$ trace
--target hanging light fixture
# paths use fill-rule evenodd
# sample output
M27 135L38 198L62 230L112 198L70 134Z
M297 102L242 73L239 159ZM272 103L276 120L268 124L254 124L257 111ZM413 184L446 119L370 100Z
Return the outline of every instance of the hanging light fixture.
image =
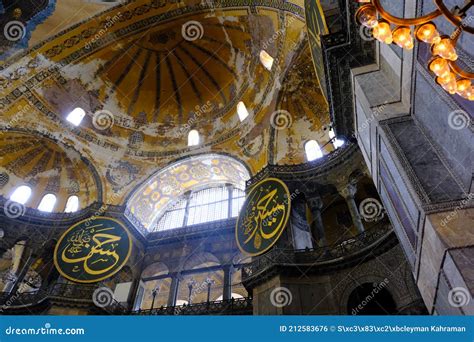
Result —
M362 25L372 29L372 36L379 41L386 44L395 44L406 50L414 49L414 41L411 26L415 27L414 36L417 40L431 45L431 50L433 57L428 66L429 70L436 75L436 82L444 89L451 94L457 94L466 99L474 101L474 86L472 82L474 78L474 73L463 70L456 62L458 55L456 51L456 45L460 35L464 32L474 34L474 27L466 25L463 21L467 12L474 4L474 0L467 1L462 8L456 6L451 12L441 0L433 0L437 7L434 11L418 18L402 18L396 17L385 11L379 0L358 0L363 4L356 13L356 20ZM432 20L443 15L456 29L451 37L441 36ZM395 26L393 31L391 25Z
M393 39L394 43L395 43L402 48L410 50L411 49L413 49L414 45L414 41L409 27L402 26L397 28L393 31Z

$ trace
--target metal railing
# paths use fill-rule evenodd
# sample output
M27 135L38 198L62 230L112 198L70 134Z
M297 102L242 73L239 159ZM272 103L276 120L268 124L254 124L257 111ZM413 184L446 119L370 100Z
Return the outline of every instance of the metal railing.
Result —
M82 285L59 283L57 283L46 289L39 290L35 292L12 293L0 292L0 308L3 311L10 309L20 309L24 307L34 306L39 304L46 300L53 301L76 302L86 304L92 304L94 291L98 288L98 286L92 285ZM126 313L127 309L113 299L112 303L106 307L102 308L105 311L112 314L122 314Z
M248 263L242 266L242 277L243 281L253 278L262 272L276 265L283 266L312 266L336 263L351 257L362 252L373 245L392 232L392 227L388 224L379 225L370 230L353 237L338 244L310 249L310 248L296 250L275 248L263 255L254 259Z
M91 306L97 314L128 315L126 314L137 315L241 315L252 314L252 298L244 298L216 301L169 307L163 307L145 310L131 311L113 299L107 306L101 307L96 307L93 303L93 296L94 292L98 287L94 285L82 285L58 283L47 289L34 292L18 293L13 294L11 293L0 292L0 312L8 311L10 309L20 309L35 306L47 300L55 302L73 302L80 303Z
M207 302L185 305L166 307L162 307L153 309L132 311L130 314L135 315L251 315L253 309L252 302L252 298L240 298L236 299Z

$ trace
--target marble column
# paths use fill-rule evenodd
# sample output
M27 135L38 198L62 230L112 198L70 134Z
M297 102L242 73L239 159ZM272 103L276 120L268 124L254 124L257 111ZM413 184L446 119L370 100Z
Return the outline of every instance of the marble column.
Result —
M12 297L16 296L18 292L19 293L24 291L24 290L21 286L26 277L27 273L35 260L37 256L31 251L24 265L18 275L18 277L12 288L10 290L9 296L10 296L7 300L7 301Z
M313 197L308 200L308 205L310 208L313 217L313 221L312 221L310 226L313 239L316 241L319 247L327 246L327 241L325 235L324 226L322 218L321 210L323 207L323 200L319 197Z
M292 201L291 205L290 224L293 240L293 248L299 250L309 248L313 248L313 239L310 227L307 220L306 213L306 201L302 198L297 198L296 200Z
M351 215L353 223L357 229L358 233L363 233L365 230L364 226L362 222L361 217L356 204L354 197L357 191L357 187L356 184L351 182L347 186L344 192L343 193Z
M231 299L231 294L232 288L231 290L232 282L232 267L229 265L225 266L224 266L223 270L224 274L223 285L223 300L227 300Z
M171 274L171 283L169 293L168 301L167 306L175 306L176 304L177 297L179 284L180 278L179 280L179 275L175 273Z
M16 286L19 281L21 282L19 275L20 266L24 258L25 254L26 245L26 241L18 241L12 248L12 266L9 272L12 276L12 280L7 282L4 287L3 292L10 293Z

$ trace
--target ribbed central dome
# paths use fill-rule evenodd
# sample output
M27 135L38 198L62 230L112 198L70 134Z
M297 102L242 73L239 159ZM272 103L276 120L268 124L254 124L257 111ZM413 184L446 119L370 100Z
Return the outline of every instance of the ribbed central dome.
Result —
M107 49L98 53L93 57L107 62L98 69L97 74L109 85L101 90L101 95L104 100L115 99L122 111L140 123L183 124L192 119L197 125L201 120L209 121L211 113L213 118L219 117L235 106L240 94L248 87L248 78L253 72L257 59L252 57L251 46L245 43L251 39L246 22L237 20L221 23L222 18L206 17L202 15L175 21L171 24L164 25L119 42L113 49Z

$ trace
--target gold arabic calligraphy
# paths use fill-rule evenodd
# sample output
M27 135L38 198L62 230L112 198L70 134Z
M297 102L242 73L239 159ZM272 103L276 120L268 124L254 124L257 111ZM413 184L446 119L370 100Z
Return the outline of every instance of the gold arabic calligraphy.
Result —
M249 235L244 242L244 245L253 239L255 248L259 249L262 243L262 239L267 240L272 239L279 231L282 225L281 220L277 220L277 216L285 217L286 211L286 206L277 202L276 194L278 193L276 189L269 192L264 196L252 207L251 212L245 219L244 228L244 235ZM275 224L276 222L277 224L270 232L266 232L266 228Z
M67 240L67 246L62 250L61 259L66 263L71 264L82 263L84 271L91 275L97 275L105 273L114 268L120 260L120 258L115 249L122 238L123 237L103 232L114 230L112 227L99 229L103 224L93 226L84 228L73 233ZM73 271L77 272L81 270L79 267L74 267Z

